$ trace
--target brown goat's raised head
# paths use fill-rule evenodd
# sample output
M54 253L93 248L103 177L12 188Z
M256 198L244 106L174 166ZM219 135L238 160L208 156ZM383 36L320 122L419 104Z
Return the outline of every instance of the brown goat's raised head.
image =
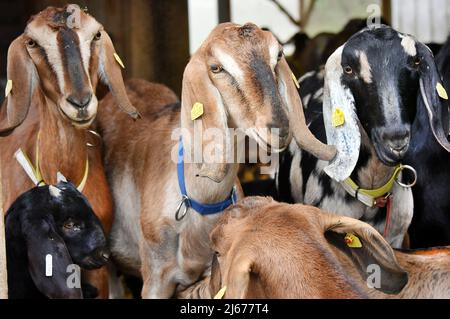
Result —
M256 140L260 146L269 148L273 151L279 151L285 148L293 135L300 146L322 159L331 160L335 154L334 147L322 144L311 134L306 125L300 98L296 89L292 73L283 55L282 48L272 33L265 31L250 23L243 25L225 23L216 27L191 59L184 73L182 99L186 119L189 115L192 107L197 101L204 105L203 124L208 128L213 127L222 129L233 128L242 129ZM227 170L225 165L212 167L208 165L204 166L205 175L219 182ZM273 130L278 128L278 133Z
M70 121L74 126L84 128L91 124L96 116L98 103L95 93L96 87L99 79L106 83L116 98L119 106L134 118L138 118L138 112L131 104L126 94L119 63L115 59L115 50L111 40L101 24L88 14L75 5L69 5L63 8L49 7L31 18L28 23L23 34L14 40L10 46L8 52L7 75L14 85L7 99L8 126L0 129L0 135L8 134L23 122L26 117L35 90L40 89L49 101L58 107L49 108L49 112L59 112L63 118Z

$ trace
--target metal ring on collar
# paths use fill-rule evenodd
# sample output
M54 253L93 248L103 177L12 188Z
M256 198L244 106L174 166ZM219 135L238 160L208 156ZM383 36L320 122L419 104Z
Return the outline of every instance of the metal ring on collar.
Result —
M176 210L175 217L175 218L177 221L181 221L186 215L189 207L188 202L189 204L189 198L185 195L183 195L179 205L178 206ZM182 207L184 203L184 209L182 210ZM180 212L182 211L182 213L180 216Z
M96 137L98 141L101 141L102 139L101 135L97 132L93 130L88 130L87 132L91 134L95 137ZM85 144L89 147L96 147L100 145L100 142L98 142L95 144L93 144L89 142L88 142Z
M405 184L399 181L398 176L395 181L398 185L399 185L406 188L410 188L414 186L416 184L417 180L417 173L415 169L412 166L408 165L401 165L400 170L401 168L401 171L405 170L409 170L414 176L414 181L409 184Z

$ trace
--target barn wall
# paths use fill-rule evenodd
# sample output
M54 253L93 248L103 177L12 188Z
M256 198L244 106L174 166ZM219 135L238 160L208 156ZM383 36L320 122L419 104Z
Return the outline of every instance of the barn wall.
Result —
M179 94L181 90L182 73L189 58L189 45L187 0L133 0L130 6L130 1L116 0L80 0L73 2L78 4L82 7L87 7L89 12L100 22L104 25L113 40L116 50L123 60L126 66L125 74L126 78L137 77L166 84ZM52 0L33 1L29 0L15 1L0 0L0 29L2 36L0 40L0 65L1 69L0 77L5 77L6 67L6 49L12 39L22 32L28 18L32 13L36 13L50 5L59 6L65 5L68 1Z

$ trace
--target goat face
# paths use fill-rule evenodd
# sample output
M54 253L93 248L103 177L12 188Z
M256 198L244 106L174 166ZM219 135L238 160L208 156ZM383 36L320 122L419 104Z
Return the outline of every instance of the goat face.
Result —
M351 218L327 214L314 207L302 205L292 205L276 202L269 198L255 197L247 197L224 212L210 235L213 249L217 252L212 262L210 284L210 292L213 297L221 287L227 286L225 298L357 298L366 297L357 287L357 283L365 287L367 278L371 275L367 271L369 264L377 264L381 269L381 282L377 289L386 293L397 293L408 283L408 277L404 270L400 267L390 246L377 231L367 224ZM350 248L346 243L346 234L352 234L360 239L362 246L358 248ZM347 255L352 260L348 263Z
M104 265L109 258L109 252L103 230L101 224L92 209L86 198L70 183L64 182L60 182L54 187L52 192L53 200L58 203L59 209L58 213L53 215L58 233L64 241L67 248L74 262L83 268L88 269L98 268Z
M324 118L329 144L337 145L339 155L334 163L324 169L329 175L339 181L349 176L358 159L360 140L360 124L370 138L380 160L389 167L400 163L408 149L411 135L411 124L415 117L417 97L419 92L430 106L430 119L436 138L448 144L442 137L444 134L439 112L444 110L437 95L436 86L440 79L431 51L423 44L417 41L411 36L402 34L388 27L383 26L363 30L352 37L329 58L326 66L324 98ZM342 112L345 119L342 123L334 123L335 112Z
M217 128L225 132L229 127L241 129L250 135L264 148L279 152L288 145L292 133L301 147L312 152L316 156L330 160L335 154L335 148L324 145L312 136L305 123L300 99L292 78L292 74L282 52L281 46L270 32L264 31L253 24L238 25L231 23L225 23L216 27L192 58L185 70L183 80L182 99L184 118L189 119L192 106L197 102L203 103L205 110L201 119L205 128ZM227 170L222 167L216 170L221 174L204 174L216 181L221 181ZM193 123L184 123L186 127L192 127Z
M67 285L67 281L73 272L69 267L75 264L87 269L97 268L105 264L109 253L106 244L106 239L101 224L84 196L71 183L61 182L54 186L36 187L19 196L9 209L6 215L6 239L8 259L8 281L13 280L10 284L12 294L19 296L25 292L13 281L31 279L39 291L50 298L82 298L81 289L71 288ZM47 266L46 259L47 254L52 256L52 277L46 277L45 270Z
M45 111L59 113L65 119L71 122L75 127L84 128L90 125L95 118L98 104L95 91L99 78L108 85L116 98L119 106L124 109L133 117L137 117L137 112L131 105L126 95L119 64L114 60L114 48L110 38L101 25L92 17L75 5L69 5L63 8L50 7L41 12L30 19L23 34L16 39L11 45L8 52L8 79L12 80L14 86L8 100L8 115L9 127L0 130L3 134L8 133L23 122L27 114L35 90L40 88L48 101L57 106Z

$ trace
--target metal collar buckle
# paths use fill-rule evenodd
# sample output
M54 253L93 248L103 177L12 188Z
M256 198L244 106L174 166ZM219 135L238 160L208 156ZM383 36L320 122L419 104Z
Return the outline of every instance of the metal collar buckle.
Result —
M175 217L175 218L177 221L181 221L186 215L189 207L189 197L185 195L182 195L182 198L176 210ZM184 208L183 210L181 209L183 206L184 204ZM182 212L181 214L179 213Z

